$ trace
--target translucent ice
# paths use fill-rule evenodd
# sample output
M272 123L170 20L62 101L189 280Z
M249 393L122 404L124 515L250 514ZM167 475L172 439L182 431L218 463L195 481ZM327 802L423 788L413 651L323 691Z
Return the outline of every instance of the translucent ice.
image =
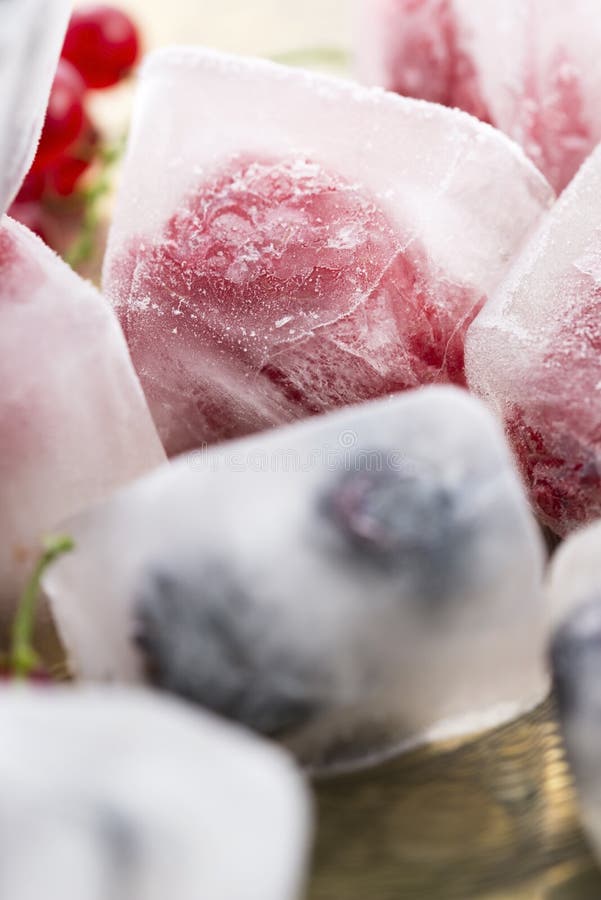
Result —
M180 900L291 900L298 896L307 840L308 804L301 781L281 752L207 715L192 714L175 701L155 699L145 692L106 690L4 690L0 694L1 741L0 748L0 894L8 900L39 900L43 897L65 900L157 900L170 897Z
M518 141L558 191L563 189L601 138L601 22L597 0L502 0L362 0L361 26L358 30L359 70L364 79L408 95L457 106L498 127Z
M268 735L282 737L306 764L344 765L437 735L473 730L519 713L543 697L545 623L540 594L542 547L499 428L482 404L457 388L433 387L411 392L178 459L69 526L78 548L50 573L46 586L75 670L84 678L135 681L142 677Z
M116 318L107 302L27 230L1 214L4 207L0 205L0 518L0 607L12 602L35 555L40 536L67 515L71 515L165 459ZM32 159L71 4L50 0L4 0L0 5L0 204L9 202Z
M551 200L550 188L514 146L498 133L457 112L264 62L232 58L208 51L179 48L153 54L144 70L116 217L110 237L103 284L117 310L160 433L170 454L340 406L433 381L463 382L463 336L468 325Z
M72 3L71 0L3 0L0 4L0 214L8 208L32 162L38 137L41 130L51 85L63 40Z
M6 217L0 221L0 463L0 603L12 603L37 551L39 538L65 517L81 510L165 459L129 357L125 341L109 304L25 228Z
M585 825L601 859L601 521L568 539L554 559L549 580L549 595L556 625L551 655L557 704L563 731L568 758L576 781Z
M601 516L601 332L599 328L601 308L601 147L588 161L552 210L517 262L505 283L471 326L466 345L466 368L471 388L485 398L504 420L535 506L542 520L559 534L565 535L578 526Z

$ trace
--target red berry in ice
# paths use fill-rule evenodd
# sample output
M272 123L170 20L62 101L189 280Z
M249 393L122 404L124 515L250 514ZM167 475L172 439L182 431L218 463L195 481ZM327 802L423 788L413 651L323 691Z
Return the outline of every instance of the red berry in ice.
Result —
M403 95L461 108L485 121L490 121L490 114L481 93L478 74L474 62L460 46L453 7L449 0L397 0L390 6L389 41L386 55L387 77L387 87Z
M169 453L178 452L212 441L427 383L452 381L463 385L463 345L465 332L484 298L439 272L418 240L408 241L402 230L364 189L302 157L276 160L238 158L191 191L154 241L136 240L113 264L107 280L118 284L119 311L133 357Z
M109 5L93 5L75 11L70 22L62 52L63 58L69 60L79 71L88 86L92 88L105 88L116 84L126 76L137 61L140 50L140 42L136 26L124 12Z
M36 155L32 167L32 171L40 171L56 160L64 150L74 143L80 134L84 123L84 114L83 101L85 90L85 84L76 69L68 61L60 60L51 91L44 125Z

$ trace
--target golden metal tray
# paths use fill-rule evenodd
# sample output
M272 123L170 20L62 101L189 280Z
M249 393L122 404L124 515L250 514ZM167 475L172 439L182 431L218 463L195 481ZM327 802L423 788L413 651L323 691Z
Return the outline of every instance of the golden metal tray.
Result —
M309 900L527 900L601 900L601 877L580 829L572 786L550 700L524 718L466 742L422 749L371 770L316 782L318 826L313 873L308 892Z

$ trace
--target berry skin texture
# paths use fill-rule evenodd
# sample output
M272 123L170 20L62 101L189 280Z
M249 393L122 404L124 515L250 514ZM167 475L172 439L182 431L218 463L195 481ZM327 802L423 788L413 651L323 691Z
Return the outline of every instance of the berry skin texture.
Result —
M77 140L82 130L85 121L83 102L85 91L85 83L75 68L68 61L60 60L52 87L45 121L37 152L31 171L37 172L46 168L61 156L61 154Z
M70 22L62 52L62 56L77 68L88 87L96 89L111 87L126 77L138 59L140 51L140 41L137 29L129 17L120 10L107 5L93 5L75 11Z

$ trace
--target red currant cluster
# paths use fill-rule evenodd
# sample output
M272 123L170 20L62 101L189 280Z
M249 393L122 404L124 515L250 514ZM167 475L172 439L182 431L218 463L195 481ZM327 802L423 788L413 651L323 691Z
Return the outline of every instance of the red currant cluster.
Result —
M44 125L36 155L30 170L9 212L12 217L21 221L48 243L60 249L52 227L53 220L65 214L82 214L85 201L80 191L82 177L102 154L102 144L99 133L86 110L87 91L112 87L127 77L138 58L140 50L139 34L132 20L120 10L108 5L94 5L76 10L71 19L51 91Z

